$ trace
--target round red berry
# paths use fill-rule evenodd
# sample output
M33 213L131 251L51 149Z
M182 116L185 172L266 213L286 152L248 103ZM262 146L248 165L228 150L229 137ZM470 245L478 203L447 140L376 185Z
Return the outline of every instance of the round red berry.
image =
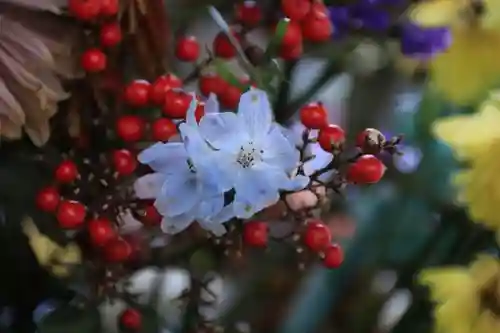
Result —
M217 57L228 59L234 58L236 54L236 50L225 33L221 31L215 38L213 42L213 51ZM233 32L233 36L239 41L239 35Z
M258 25L262 19L262 13L261 9L258 4L254 1L245 1L236 5L235 9L236 17L237 21L244 25L248 27L254 27Z
M252 221L244 224L243 236L243 240L245 244L250 246L257 247L263 247L267 246L268 240L268 227L266 223L259 221Z
M177 119L185 118L187 112L189 108L191 101L193 97L185 92L180 91L168 90L165 95L165 101L163 105L163 112L166 116Z
M347 180L352 183L365 184L371 184L376 183L381 180L385 172L386 167L378 158L372 155L364 155L359 157L355 162L349 165L346 176Z
M149 204L145 206L143 210L143 214L141 216L141 221L144 225L153 226L159 225L162 219L162 217L157 210L153 204Z
M133 173L137 167L137 161L135 157L129 150L125 149L121 149L113 152L113 157L112 155L113 163L114 167L117 172L122 175L129 175Z
M313 42L325 42L330 40L333 33L333 26L331 21L327 13L320 10L311 10L311 12L303 19L301 27L302 29L302 35L304 39Z
M118 234L117 233L111 221L101 218L99 219L94 219L88 222L88 229L89 237L92 243L96 246L103 246L110 241L116 238Z
M151 128L152 136L155 141L159 141L166 142L172 137L177 134L177 128L175 123L171 120L167 118L161 118L154 121Z
M144 134L145 124L144 120L140 116L132 115L125 115L120 117L119 117L116 124L116 128L117 134L123 141L128 142L134 142L138 141L142 138Z
M172 74L167 74L157 78L151 86L149 94L149 97L152 103L159 106L164 105L166 92L172 89L178 89L182 87L182 81L176 76Z
M36 204L39 209L46 212L54 212L57 208L59 204L60 200L60 195L57 189L54 187L49 186L42 189L37 193L36 198Z
M298 44L298 45L290 47L287 47L283 45L279 47L279 55L283 60L288 61L296 60L300 58L303 52L303 46L302 44Z
M310 221L307 225L303 238L304 245L305 245L311 250L316 252L322 250L327 247L330 243L332 239L331 233L327 226L319 221Z
M78 176L78 169L76 165L73 161L69 160L65 160L60 163L57 167L55 171L55 177L58 182L65 183L70 183L74 181Z
M342 249L340 245L336 244L329 244L323 251L323 265L327 268L331 268L331 269L340 267L344 259L344 254Z
M119 0L99 0L100 4L100 12L99 14L103 16L114 16L118 14L119 10Z
M184 37L178 38L175 49L175 54L178 59L182 61L188 62L192 62L199 58L200 51L200 46L195 36L188 36Z
M281 8L285 16L295 21L299 21L306 17L306 15L310 12L311 8L311 0L281 0Z
M104 248L104 255L105 259L109 262L115 262L113 263L123 262L129 259L132 254L132 248L129 243L125 240L121 238L116 238L107 243Z
M81 59L81 65L83 69L87 72L91 73L95 73L103 71L107 65L107 56L100 50L96 48L92 48L87 50L82 54Z
M69 0L68 5L68 9L71 15L82 21L87 21L95 19L99 14L101 10L101 0Z
M100 34L100 42L102 46L107 47L113 47L119 44L122 40L122 33L120 25L116 22L112 22L110 23L105 24L101 27Z
M218 97L221 104L226 108L231 110L235 110L238 106L240 98L242 94L241 90L237 87L229 85L227 85L225 90L220 93Z
M141 313L137 310L136 309L128 308L121 313L119 318L120 326L121 326L126 329L133 331L138 331L141 329L142 323L142 317Z
M212 93L217 95L224 91L227 84L221 77L215 74L207 74L201 76L199 80L199 89L202 94L207 97Z
M322 149L328 152L332 152L332 150L338 149L345 141L345 132L341 127L336 125L330 124L320 130L318 136L318 142Z
M86 215L86 208L81 202L64 200L60 202L57 211L57 219L61 227L67 229L72 229L80 227L84 222Z
M320 103L311 103L302 107L300 110L300 118L302 123L306 128L313 129L320 129L328 125L328 116L326 108Z
M149 101L149 94L151 85L148 81L144 80L135 80L129 83L125 89L124 95L124 99L127 104L134 107L143 107L148 105Z
M284 34L281 42L282 46L286 47L287 48L294 48L302 44L302 34L300 25L293 21L289 21L288 19L282 19L284 20L288 20L288 24L287 24L285 33Z

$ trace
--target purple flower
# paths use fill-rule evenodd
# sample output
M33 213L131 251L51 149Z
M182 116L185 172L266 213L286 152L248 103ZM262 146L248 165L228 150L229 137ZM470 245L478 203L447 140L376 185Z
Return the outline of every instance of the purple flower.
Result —
M412 57L427 59L437 54L446 50L451 45L452 37L450 30L446 27L440 27L424 28L412 23L407 23L402 26L401 35L401 50L403 54Z
M331 20L337 34L342 34L351 27L354 28L365 29L379 32L387 30L391 26L390 17L388 13L372 5L362 4L356 4L356 5L337 7L333 6L329 7L330 20Z
M329 16L331 21L334 28L334 35L337 36L341 35L348 30L351 21L349 9L348 7L335 7L331 6L333 7L329 7Z

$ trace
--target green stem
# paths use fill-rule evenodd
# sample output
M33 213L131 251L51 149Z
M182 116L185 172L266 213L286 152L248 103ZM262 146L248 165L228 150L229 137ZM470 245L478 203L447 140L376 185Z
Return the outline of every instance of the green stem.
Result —
M297 98L291 102L281 111L279 113L276 118L277 122L282 124L285 123L295 114L296 110L306 103L325 85L334 77L338 74L342 72L342 62L337 59L331 59L324 69L322 75L301 95Z
M278 118L284 109L288 100L289 96L290 88L290 83L292 78L292 74L297 64L297 61L286 62L283 72L284 79L281 83L276 97L274 109L276 118Z

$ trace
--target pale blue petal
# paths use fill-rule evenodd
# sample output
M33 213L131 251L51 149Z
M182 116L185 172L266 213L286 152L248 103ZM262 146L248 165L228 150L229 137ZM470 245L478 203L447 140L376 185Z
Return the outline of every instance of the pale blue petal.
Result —
M205 115L210 114L215 114L220 112L220 108L217 97L215 94L211 93L210 94L208 98L205 102L205 104L204 111Z
M273 120L273 115L270 103L266 94L263 90L255 89L250 89L241 96L238 108L238 116L240 119L241 123L246 129L251 139L255 142L261 142L264 138L266 134L270 131Z
M171 143L157 143L142 151L138 156L138 160L140 163L148 165L155 171L166 173L175 173L179 169L186 166L185 162L188 155L183 144L178 142Z
M241 219L249 219L253 217L254 215L266 207L259 207L245 200L239 200L235 198L235 200L233 203L233 208L235 216Z
M207 114L200 120L200 130L201 134L210 144L210 145L216 149L221 149L225 151L234 151L240 148L242 144L249 141L247 136L245 136L246 132L241 128L241 124L236 114L232 112L224 112L220 113Z
M155 206L159 212L161 214L165 216L173 216L182 214L190 210L198 203L200 199L198 187L198 184L194 178L181 178L173 176L172 177L168 177L161 189L156 201Z
M198 103L198 101L195 93L190 93L191 97L191 101L188 109L186 115L186 123L190 126L197 126L197 122L196 118L195 113Z
M261 164L258 165L262 167L253 167L248 169L244 169L240 174L235 185L236 197L241 198L236 201L244 201L262 208L269 206L277 202L279 198L278 188L276 187L272 178L274 174L268 173L267 165Z
M321 169L327 166L333 159L333 155L330 153L323 150L319 145L320 144L314 143L316 144L311 144L307 147L306 152L306 156L314 156L313 158L304 163L303 170L306 175L310 175L316 171Z
M175 234L180 232L186 229L194 220L194 216L191 211L186 213L171 217L167 217L163 218L161 224L161 228L164 233L171 234Z
M260 169L269 187L274 188L278 190L293 191L298 191L304 189L309 183L309 177L301 175L295 175L292 177L287 173L280 168L272 165L258 164L256 168Z
M216 215L211 218L210 218L209 222L211 223L218 224L228 221L236 216L235 215L234 207L233 203L230 203L222 208L222 210Z
M221 192L221 194L206 198L202 198L202 201L197 205L196 210L196 218L206 220L218 214L222 209L224 205L224 196Z
M195 164L195 166L208 158L210 153L214 150L210 148L205 140L201 136L197 126L195 127L184 123L179 126L179 130L186 150L190 160Z
M264 143L262 157L265 163L281 168L286 171L289 172L298 167L300 158L300 153L296 148L284 135L280 128L276 126L273 126Z

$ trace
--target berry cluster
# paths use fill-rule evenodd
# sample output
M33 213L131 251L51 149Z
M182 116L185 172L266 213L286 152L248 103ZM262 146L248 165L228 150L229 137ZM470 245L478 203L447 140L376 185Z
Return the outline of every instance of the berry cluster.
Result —
M327 152L332 153L335 157L330 164L322 170L319 170L314 176L318 176L329 170L335 169L339 171L334 186L339 186L346 183L359 184L371 184L379 182L384 174L386 168L377 155L384 152L391 154L397 153L396 145L400 143L402 137L398 136L388 141L378 129L368 128L359 133L356 139L356 145L358 152L355 156L347 159L342 158L345 150L345 132L340 126L333 124L329 124L327 118L327 111L321 103L310 103L300 109L300 118L302 123L307 129L304 135L304 146L317 141L321 148ZM318 130L317 138L313 139L309 139L309 131ZM347 164L346 168L343 164Z
M54 214L60 227L65 230L72 230L83 231L92 246L107 263L122 263L132 258L134 245L128 240L119 234L119 218L125 211L131 211L145 226L158 225L162 219L151 202L138 202L128 190L120 187L134 172L138 166L135 155L128 149L117 149L103 159L101 165L97 166L88 159L84 159L80 164L72 159L65 159L58 164L54 172L54 184L41 189L36 196L37 207L44 212Z
M100 47L92 47L83 52L80 59L82 68L89 73L96 73L101 72L106 69L108 60L106 54L102 49L110 49L117 46L122 40L122 31L119 23L116 18L120 9L119 0L69 0L68 7L70 14L82 22L96 24L98 27L98 39Z

